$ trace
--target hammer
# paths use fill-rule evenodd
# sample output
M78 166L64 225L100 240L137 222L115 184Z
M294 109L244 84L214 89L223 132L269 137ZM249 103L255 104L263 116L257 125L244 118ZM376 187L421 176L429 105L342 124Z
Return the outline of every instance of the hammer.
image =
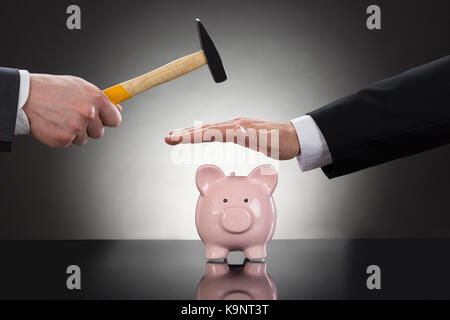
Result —
M196 18L196 24L202 50L171 62L159 68L130 80L124 82L109 88L103 91L113 104L117 104L151 88L179 77L196 69L208 63L209 69L215 82L218 83L225 81L227 78L220 56L214 44L200 20Z

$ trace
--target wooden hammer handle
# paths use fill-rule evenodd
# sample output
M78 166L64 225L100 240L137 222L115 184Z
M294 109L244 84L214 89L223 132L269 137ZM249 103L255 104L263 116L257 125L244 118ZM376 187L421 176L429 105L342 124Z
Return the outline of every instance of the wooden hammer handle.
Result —
M192 71L202 66L207 63L207 60L203 50L202 50L176 60L150 72L112 87L103 91L114 104L117 104L134 96L142 92L166 82L174 79Z

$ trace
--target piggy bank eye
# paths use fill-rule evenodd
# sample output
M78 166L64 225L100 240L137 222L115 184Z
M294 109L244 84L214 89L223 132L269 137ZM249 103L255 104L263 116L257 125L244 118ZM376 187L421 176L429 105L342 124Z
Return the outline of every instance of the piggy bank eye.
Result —
M248 203L248 198L245 198L244 201L246 203Z
M225 198L224 200L223 198L223 201L225 204L228 200Z

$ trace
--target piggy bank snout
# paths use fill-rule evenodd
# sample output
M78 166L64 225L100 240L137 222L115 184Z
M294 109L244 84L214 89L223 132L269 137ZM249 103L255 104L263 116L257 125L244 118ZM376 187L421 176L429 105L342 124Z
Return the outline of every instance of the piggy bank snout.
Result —
M253 222L253 214L247 208L243 207L236 206L234 207L229 207L221 211L221 223L224 229L232 233L241 233L246 231L252 226Z

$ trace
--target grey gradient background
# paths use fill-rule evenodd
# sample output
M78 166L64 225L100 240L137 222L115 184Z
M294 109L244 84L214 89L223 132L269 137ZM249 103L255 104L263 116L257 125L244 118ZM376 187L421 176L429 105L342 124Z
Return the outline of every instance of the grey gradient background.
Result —
M16 137L12 154L0 154L0 238L66 239L70 238L197 239L193 214L198 193L193 182L197 163L177 165L170 161L173 150L162 141L170 129L193 125L193 120L218 121L244 116L277 121L287 121L350 93L364 85L450 53L449 1L334 1L330 0L294 1L75 1L82 8L82 31L67 31L65 9L72 1L45 1L3 2L0 14L0 32L1 36L0 65L27 69L31 72L78 75L104 89L200 49L193 19L202 19L220 51L229 77L228 82L218 85L213 82L206 67L123 103L123 123L119 128L107 130L104 138L81 147L58 150L41 145L30 137ZM448 199L450 184L450 146L434 150L329 181L320 170L301 173L295 160L279 163L279 183L274 195L278 210L278 222L275 238L345 238L450 237L450 203ZM382 31L368 31L365 26L365 10L372 3L382 7ZM233 170L246 175L256 164L225 165L217 162L228 173ZM212 148L218 153L228 146L216 144L197 148ZM249 153L235 146L238 152Z

